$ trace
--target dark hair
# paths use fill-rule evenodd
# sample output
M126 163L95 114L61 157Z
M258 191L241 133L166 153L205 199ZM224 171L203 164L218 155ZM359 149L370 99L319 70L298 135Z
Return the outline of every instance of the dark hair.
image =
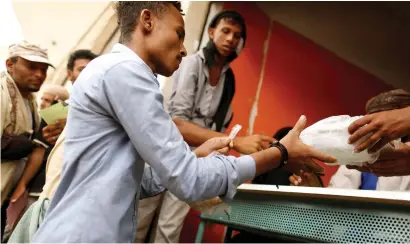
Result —
M215 28L222 19L226 19L229 20L235 24L237 23L241 25L242 29L241 38L242 36L243 42L243 46L245 46L246 40L246 28L245 21L241 15L237 12L232 10L227 10L220 12L214 16L209 25L209 28ZM217 65L216 64L215 56L218 52L214 42L210 39L207 44L203 49L204 54L206 62L209 68L210 67ZM238 53L234 52L226 59L226 63L229 63L236 59L238 55Z
M91 50L79 49L81 50L77 50L70 55L67 65L67 69L72 70L73 70L75 61L79 59L85 59L92 60L98 56L90 51Z
M404 108L410 106L410 93L402 89L394 89L396 90L391 90L387 92L382 93L370 99L366 104L366 112L369 114L385 111Z
M137 19L142 11L145 9L147 9L159 15L166 11L170 5L174 6L182 15L181 3L178 1L119 1L116 5L116 10L118 22L120 29L121 36L120 37L120 43L122 43L130 40L132 34L135 30L138 23Z
M10 58L10 60L14 63L16 63L18 59L18 56Z

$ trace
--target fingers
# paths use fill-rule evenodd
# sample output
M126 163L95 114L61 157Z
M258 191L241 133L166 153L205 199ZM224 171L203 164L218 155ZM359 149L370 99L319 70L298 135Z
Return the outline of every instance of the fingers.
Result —
M380 157L379 155L378 161L391 160L403 158L408 157L408 156L410 152L409 147L401 147L403 148L395 149L383 149L380 153Z
M302 184L302 177L298 176L294 174L293 175L289 177L289 182L290 180L291 185L296 186L298 186L301 182Z
M48 140L46 139L47 142L52 145L55 145L56 141L57 141L58 137L54 137L50 138Z
M285 165L284 168L286 170L293 173L293 174L300 175L303 173L301 172L311 172L309 168L306 165L306 163L299 163L291 161L289 161L288 164Z
M228 137L219 137L221 138L216 138L214 139L212 144L211 147L212 150L218 150L222 149L226 147L231 143L231 139Z
M373 163L375 164L369 166L369 171L374 174L378 176L398 176L403 175L404 170L403 169L403 168L394 161L382 161L384 162Z
M374 153L378 151L384 147L385 145L389 143L389 139L385 137L382 137L376 144L369 149L369 150L370 153Z
M228 155L228 154L230 150L230 148L229 147L225 147L223 148L218 150L218 152L224 155Z
M360 152L368 148L373 146L374 145L379 141L381 137L381 133L380 132L376 132L367 139L364 141L360 143L360 145L355 148L355 152ZM367 127L371 127L369 126L364 126ZM364 135L365 136L368 134Z
M370 123L372 119L372 115L367 115L353 122L348 128L349 133L354 135L354 132L355 134L357 130L365 125ZM350 140L352 144L353 143L357 141L357 140L361 138L361 136L357 138L356 136L351 136Z
M63 129L58 127L59 126L53 125L49 125L44 128L43 129L43 136L46 141L50 144L54 145L56 142L58 138L62 132Z
M10 199L12 201L10 202L15 202L22 196L25 191L25 188L19 187L17 187L13 193Z
M367 135L375 131L375 129L371 127L373 126L368 125L362 127L349 137L348 142L350 144L356 143L358 141ZM368 142L370 138L369 139L361 143L362 144L358 146L360 147L356 147L356 150L359 151L359 149L363 149L365 144L364 143ZM373 134L373 139L378 136L377 134ZM375 140L374 142L376 142Z
M47 125L47 126L43 128L43 134L45 132L49 132L56 129L57 127L58 129L58 126L54 124L50 125Z
M350 165L346 165L347 168L353 170L357 170L361 172L373 173L372 172L371 168L370 170L369 167L365 166L358 166Z
M272 137L263 135L260 135L260 139L265 142L272 143L274 139Z
M56 121L56 125L61 126L65 126L66 122L66 119L61 119L63 120L58 120Z
M266 143L262 143L261 145L262 149L268 149L269 147L270 146Z
M309 153L311 157L312 158L318 160L322 162L331 163L336 163L337 161L337 159L332 156L322 153L312 148L310 148Z
M234 143L232 139L230 143L229 142L229 147L232 148L234 148Z
M59 120L54 124L50 124L43 128L43 132L50 132L57 129L64 129L64 128L66 124L66 119L62 119L64 120Z
M43 132L43 136L46 137L50 137L57 136L57 137L61 134L62 130L61 128L56 128L56 129L49 131Z
M306 165L309 170L314 173L324 174L324 168L313 160L307 160L307 161Z
M292 130L293 131L295 132L298 137L299 137L300 133L302 132L306 125L307 120L306 117L307 116L302 115L297 122Z

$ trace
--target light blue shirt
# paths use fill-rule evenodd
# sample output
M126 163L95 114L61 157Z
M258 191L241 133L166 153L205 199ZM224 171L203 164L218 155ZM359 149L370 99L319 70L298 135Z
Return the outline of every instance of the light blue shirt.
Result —
M163 97L159 89L159 84L151 69L131 50L122 44L116 44L111 53L98 57L88 64L76 81L70 99L70 108L67 120L63 170L61 182L52 200L44 221L34 237L34 242L52 242L56 243L69 242L134 242L136 233L138 201L140 193L140 187L145 162L151 166L164 186L181 200L196 201L221 196L226 200L233 199L238 185L253 178L255 174L255 163L252 157L246 156L237 158L218 155L210 158L197 158L184 141L175 124L163 108Z

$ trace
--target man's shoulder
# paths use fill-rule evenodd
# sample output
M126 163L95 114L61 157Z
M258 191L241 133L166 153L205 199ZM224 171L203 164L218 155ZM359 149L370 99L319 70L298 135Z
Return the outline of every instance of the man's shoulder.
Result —
M187 60L197 62L203 62L204 60L203 54L201 52L203 51L198 51L194 53L185 57L184 59Z
M129 55L125 55L121 53L109 53L101 56L95 59L87 65L87 67L83 70L76 83L84 88L87 87L95 87L95 83L105 82L114 78L117 79L126 76L127 72L131 70L135 72L137 69L139 74L143 75L146 68L142 65L134 58Z
M108 53L97 58L91 63L89 64L91 69L94 71L99 70L103 75L114 68L117 69L125 68L128 65L133 65L140 66L140 65L136 59L132 57L132 56L120 53Z
M183 58L179 68L178 70L182 70L185 66L185 70L189 70L191 72L197 72L200 67L205 64L203 59L199 53L200 52L196 52L196 53L190 55Z

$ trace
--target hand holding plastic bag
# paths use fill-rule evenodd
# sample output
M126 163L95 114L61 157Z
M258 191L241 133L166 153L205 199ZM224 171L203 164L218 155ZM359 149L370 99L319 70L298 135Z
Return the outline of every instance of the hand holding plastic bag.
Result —
M338 162L330 165L352 165L361 166L366 163L371 164L375 162L379 157L380 151L374 153L370 153L366 150L358 153L355 152L355 147L372 135L370 134L362 138L354 144L349 144L348 140L350 136L348 129L349 125L358 119L360 119L362 116L351 117L347 115L340 116L335 116L324 119L307 128L301 133L300 138L302 142L318 150L323 153L328 154L337 158ZM395 147L393 144L389 144L384 147Z

